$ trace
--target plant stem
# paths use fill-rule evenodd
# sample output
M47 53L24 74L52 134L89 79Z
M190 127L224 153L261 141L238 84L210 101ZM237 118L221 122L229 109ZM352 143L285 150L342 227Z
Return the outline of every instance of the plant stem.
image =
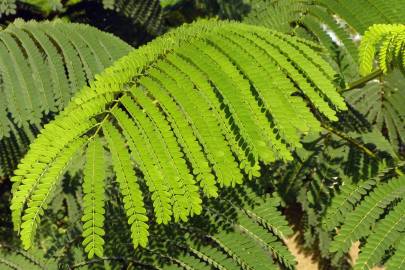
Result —
M323 124L321 126L326 130L347 141L351 143L373 159L377 159L376 155L373 152L363 145L359 143L354 139L350 137L345 134L334 129L333 128Z
M381 69L377 69L371 73L361 78L360 79L350 83L349 84L347 88L341 91L341 92L345 92L350 90L358 88L368 82L378 77L383 74L383 71Z
M90 260L88 261L84 261L76 264L71 267L70 269L74 269L99 262L106 261L116 261L131 262L141 266L147 267L151 267L152 265L147 264L130 257L120 257L116 256L118 257L105 257L97 259Z

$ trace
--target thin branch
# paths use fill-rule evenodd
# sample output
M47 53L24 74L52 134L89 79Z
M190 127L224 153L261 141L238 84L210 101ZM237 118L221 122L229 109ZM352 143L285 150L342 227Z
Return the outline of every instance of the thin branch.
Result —
M359 143L354 139L345 134L330 127L324 124L321 124L322 127L326 130L345 140L349 142L362 151L369 156L374 159L378 159L376 155L373 152L363 145Z
M73 269L87 265L90 265L98 262L107 261L118 261L131 262L136 264L137 265L147 267L151 267L156 268L152 265L141 262L129 257L120 257L116 256L118 257L104 257L99 259L95 259L88 261L81 262L74 265L69 269Z
M326 130L347 141L351 143L356 147L372 158L376 160L380 159L369 149L362 144L358 142L354 139L346 135L346 134L336 130L324 124L320 125ZM400 169L399 167L403 165L400 163L393 167L392 168L398 176L403 176L404 174Z
M345 92L350 90L358 88L362 86L366 83L378 77L383 74L383 71L380 69L378 69L369 74L364 77L360 78L360 79L350 83L349 84L347 88L341 91L341 92Z

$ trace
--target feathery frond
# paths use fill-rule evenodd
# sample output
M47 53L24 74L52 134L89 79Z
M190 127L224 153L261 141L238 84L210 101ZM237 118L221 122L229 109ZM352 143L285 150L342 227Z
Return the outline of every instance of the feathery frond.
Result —
M121 136L114 126L108 123L103 126L103 131L109 146L111 152L114 168L121 192L123 196L124 209L125 209L128 219L128 224L131 225L131 236L133 244L135 248L139 245L145 247L147 243L148 231L148 227L147 223L148 219L144 206L142 194L136 181L135 171L133 171L130 156L122 140Z
M234 198L227 196L214 204L208 204L203 213L203 218L211 219L211 225L205 229L200 225L204 223L198 218L193 222L193 226L181 228L188 235L184 238L169 240L166 244L168 248L175 246L181 250L180 254L173 253L173 250L166 253L161 252L157 255L169 260L163 265L163 269L176 265L183 269L280 269L280 266L287 269L294 269L296 264L295 259L282 242L288 236L292 233L291 229L287 226L287 222L278 210L280 198L267 196L263 197L258 196L248 189L244 188L240 191L245 192L250 201L247 205L237 206ZM206 231L217 225L222 224L218 229L213 232Z
M380 69L386 74L394 62L394 64L404 70L405 68L405 25L399 24L375 24L366 31L360 45L359 50L360 73L365 76L372 71L374 59L377 53L378 55L378 64ZM378 53L376 52L378 47Z
M0 174L5 175L12 175L9 171L16 168L15 161L20 159L25 153L29 144L38 132L43 122L49 121L47 115L57 112L66 106L75 92L93 80L95 75L110 65L116 60L130 51L131 47L112 35L100 31L89 26L58 21L50 22L25 22L17 20L0 32L0 141L4 147L0 147Z
M56 269L57 266L55 261L51 259L46 260L46 261L41 258L44 254L41 252L37 251L33 253L29 253L18 248L4 244L0 244L0 268L6 270L17 270L30 269L35 270Z
M373 188L377 183L373 180L366 181L354 184L343 184L340 193L335 196L332 201L332 206L328 207L327 212L324 218L324 224L328 230L332 230L343 222L344 218L356 205L367 192L369 190Z
M404 236L402 232L402 235L397 244L395 253L390 258L386 263L385 265L387 268L388 269L393 269L398 270L402 269L405 265L405 245Z
M41 22L17 20L0 32L0 63L1 87L0 100L6 106L1 106L0 119L1 126L0 131L0 139L10 134L12 127L11 123L15 123L17 127L29 127L30 124L39 125L44 114L57 111L65 107L74 93L94 79L95 74L99 73L119 58L130 51L131 47L113 36L86 25L64 23L60 21L50 22ZM7 119L7 113L11 113L11 119ZM11 63L16 69L11 69Z
M368 269L372 266L376 265L382 258L390 246L403 237L402 233L405 228L405 217L404 213L405 205L405 200L402 200L399 204L394 207L383 219L377 223L374 229L374 233L368 237L367 242L365 246L361 248L361 252L355 264L354 269Z
M329 51L332 57L336 55L337 48L343 52L343 59L335 58L336 62L343 61L343 72L345 76L352 79L358 76L357 68L358 54L358 35L362 35L366 32L367 28L374 24L391 23L405 23L405 7L397 0L363 0L359 1L343 0L320 0L316 1L308 0L256 0L252 2L252 8L244 20L249 23L261 25L278 30L295 34L301 37L318 42Z
M320 128L318 121L309 110L307 101L331 120L336 120L335 110L346 110L346 105L343 99L336 91L332 80L335 74L330 66L310 47L299 39L262 28L235 23L211 21L204 21L184 26L131 53L97 76L95 81L78 93L64 111L45 127L19 166L13 179L15 190L12 203L14 225L18 231L23 218L21 235L25 248L29 248L48 199L52 194L52 188L58 181L54 174L60 175L74 152L81 149L93 138L103 132L113 159L113 166L123 197L134 246L145 246L148 233L147 218L132 162L133 160L145 178L145 182L150 192L157 223L168 223L173 216L175 221L186 220L191 216L200 214L202 208L197 182L208 196L216 196L218 186L234 186L242 182L243 174L253 177L259 175L259 161L269 163L278 160L292 160L291 151L300 147L300 135ZM47 149L46 155L42 149Z
M361 88L352 90L345 93L346 100L368 119L368 121L384 134L398 153L401 153L401 147L405 141L405 108L402 103L405 99L405 82L403 78L403 74L397 70L394 70L380 79L381 81L375 80L371 81Z
M336 228L353 209L366 193L376 185L375 180L368 180L379 175L383 176L394 173L395 152L388 142L377 130L371 131L371 125L360 115L351 109L338 117L340 121L329 126L324 122L325 132L311 133L302 138L303 148L296 151L294 161L282 166L268 166L267 178L263 179L261 183L271 182L270 187L276 186L278 192L283 199L286 205L298 205L299 210L294 207L292 211L301 211L300 222L303 238L303 246L309 249L318 248L324 261L333 259L333 255L329 251L329 246L333 237L332 230ZM344 260L332 261L339 267L343 267Z
M163 29L162 18L163 15L160 3L158 0L135 1L129 0L102 0L103 5L106 10L111 9L129 19L135 23L140 25L144 27L148 32L154 35L158 35L161 34Z
M16 0L4 0L0 2L0 18L5 15L15 14L16 10Z
M383 228L368 238L372 242L378 241L378 239L384 238L384 234L395 234L396 230L401 230L403 225L401 221L403 217L403 203L398 204L398 209L391 212L379 222L375 228L371 228L384 212L387 207L395 201L404 197L405 187L405 177L402 176L387 183L381 183L369 194L363 199L353 212L347 214L342 225L330 246L330 250L338 254L342 254L347 251L351 247L352 243L363 237L367 237L370 233L378 228ZM373 251L374 260L379 260L378 258L387 246L383 244L380 246L372 246L377 249ZM359 259L360 267L367 257L362 258L370 252L369 248L366 244L365 251ZM391 226L393 223L401 227ZM387 245L390 243L388 239ZM396 224L397 220L400 223ZM397 213L398 210L401 214Z
M104 241L101 237L105 234L103 230L104 224L104 216L105 212L104 207L104 181L105 177L104 150L99 138L97 137L89 143L86 153L86 168L84 169L83 190L84 195L83 200L83 215L82 220L84 224L83 227L83 235L84 239L83 244L86 248L89 258L92 258L96 253L100 258L103 253L103 247Z

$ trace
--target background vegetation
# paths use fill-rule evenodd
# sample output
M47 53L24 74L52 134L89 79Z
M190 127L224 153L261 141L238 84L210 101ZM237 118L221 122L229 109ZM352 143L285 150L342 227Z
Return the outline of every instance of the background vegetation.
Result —
M370 269L376 265L388 269L403 269L405 265L405 179L404 175L405 139L405 5L399 0L250 0L242 1L186 0L182 1L76 0L2 0L0 4L0 211L0 269L295 269L298 262L285 243L296 234L300 249L314 258L320 269ZM361 252L355 260L348 253L358 246Z

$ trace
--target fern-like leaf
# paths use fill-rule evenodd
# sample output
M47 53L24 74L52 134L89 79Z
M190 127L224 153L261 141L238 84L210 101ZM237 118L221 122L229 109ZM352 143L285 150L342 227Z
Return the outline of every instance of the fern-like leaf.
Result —
M16 10L16 0L3 0L5 1L1 1L0 6L0 18L5 15L15 14Z
M237 206L236 202L232 196L226 196L215 206L208 207L205 212L212 219L211 224L217 224L222 223L225 227L224 229L220 228L218 232L205 234L207 232L198 230L199 226L195 225L194 229L186 229L192 237L188 237L185 244L174 243L170 242L169 245L177 244L179 249L186 251L179 256L174 255L170 259L173 264L177 264L185 269L209 269L213 268L218 269L279 269L278 263L288 269L294 269L296 263L294 257L288 250L279 237L273 233L278 228L283 227L279 233L283 232L285 236L289 236L292 232L289 227L284 227L287 223L277 208L279 202L279 198L271 197L259 197L249 189L242 189L242 192L246 192L249 201L248 205ZM261 221L270 219L275 217L270 226ZM254 211L256 212L255 216L248 215Z
M59 179L63 174L74 154L84 145L85 141L84 139L79 139L72 143L69 147L58 153L42 173L38 174L33 173L30 178L24 178L22 185L25 187L33 185L35 188L29 195L17 194L14 198L14 206L18 205L15 213L20 213L22 204L27 203L28 207L21 219L22 220L21 227L21 238L23 245L26 249L32 245L37 227L38 226L46 208L53 195L53 192L57 184ZM17 223L19 223L19 217L14 216ZM52 151L49 147L47 151ZM46 159L50 157L42 156Z
M39 250L34 251L29 253L18 248L5 244L0 243L0 268L6 270L19 270L28 269L37 270L56 269L57 265L56 261L52 259L45 260L43 259L44 253Z
M95 254L101 258L103 255L103 246L104 242L103 238L104 232L103 228L104 222L104 216L105 212L104 207L104 181L105 177L104 152L102 145L99 138L95 138L92 142L89 143L86 154L86 166L84 170L83 189L84 194L83 201L83 214L82 221L84 222L83 229L83 234L84 239L83 244L86 248L85 249L88 253L88 257L92 258Z
M123 198L124 206L128 219L128 222L131 227L131 235L133 244L135 248L139 245L145 247L147 243L148 231L148 223L147 225L148 218L146 215L146 210L144 207L143 198L130 160L130 156L116 128L110 124L103 125L104 134L108 143L112 156L114 168Z
M333 198L332 203L330 207L328 207L327 212L324 218L324 224L329 231L333 229L343 222L344 216L347 213L353 210L354 206L358 203L365 194L367 194L367 191L373 188L377 183L373 180L369 180L356 184L347 184L343 183L342 187L339 193Z
M397 65L403 69L405 68L404 45L405 47L405 25L395 24L391 25L387 24L375 24L367 30L362 40L359 48L360 64L360 71L362 75L366 75L372 71L373 67L373 62L378 46L379 48L379 68L386 74L389 68L388 65L395 61Z
M368 269L378 263L384 255L385 251L396 241L401 237L401 232L403 232L405 228L405 217L404 213L405 205L405 200L394 207L384 219L377 223L374 229L374 233L368 238L365 246L361 248L361 252L355 264L354 269Z
M41 22L16 20L0 32L0 79L0 144L5 146L0 146L0 175L13 175L10 171L16 168L16 163L26 152L29 144L35 137L44 122L49 121L48 115L58 111L65 107L74 93L94 79L94 75L111 65L117 59L130 51L131 47L112 35L97 30L89 26L58 21L50 22Z
M131 20L135 23L140 25L144 27L150 33L154 35L160 35L163 29L162 19L163 21L163 13L161 7L160 2L156 0L137 1L125 0L102 0L105 9L111 9Z
M252 2L252 8L244 20L251 23L295 34L304 38L318 42L330 52L331 59L336 63L336 67L343 76L352 79L358 77L357 62L359 49L358 48L356 35L363 35L369 27L375 24L404 23L405 7L397 0L363 0L354 2L350 0L321 0L317 1L305 0L256 0ZM335 56L337 51L341 52L336 58Z
M402 233L402 237L399 242L396 248L396 250L393 256L387 261L385 265L387 268L388 269L393 269L398 270L402 269L405 265L405 243L403 234Z
M1 57L0 66L0 72L2 79L2 89L0 99L6 101L6 106L2 107L0 115L1 123L7 123L7 112L11 113L12 118L18 127L25 126L29 124L39 124L43 113L58 110L67 105L73 93L93 79L95 74L99 73L115 60L129 52L130 48L127 44L112 36L85 25L64 23L60 21L39 23L34 21L26 22L18 20L0 32L1 46L0 53ZM8 135L11 127L7 124L1 128L0 138ZM10 69L10 63L14 63L16 70ZM85 38L90 36L98 38Z
M385 207L386 207L395 200L403 197L405 190L405 177L401 177L384 184L378 185L369 196L366 197L354 211L347 215L343 224L333 241L330 248L331 251L340 254L347 251L351 247L352 243L363 237L367 236L370 232L370 228L384 211Z
M405 109L403 105L403 101L405 97L405 82L403 79L403 74L398 70L394 70L378 81L374 81L370 82L360 89L349 91L345 94L348 102L352 105L368 119L370 123L374 124L378 130L387 137L391 144L400 153L401 146L405 141Z
M151 193L154 212L158 223L168 223L173 216L175 221L186 220L191 216L200 214L202 207L197 181L207 195L216 196L218 186L234 186L242 182L244 172L251 177L259 176L259 160L268 163L278 160L292 160L291 151L300 147L300 134L319 129L320 126L302 96L329 119L336 120L335 110L346 110L346 105L342 97L337 93L333 83L334 71L306 42L274 31L270 33L264 28L228 22L203 21L184 26L134 51L97 76L95 81L78 93L64 111L50 124L45 127L16 171L14 195L12 205L15 227L20 228L20 215L24 215L23 236L25 247L29 247L38 221L28 220L32 211L42 211L45 205L26 204L42 190L41 182L55 183L55 179L41 178L50 169L52 161L58 162L72 143L80 141L77 147L82 147L88 140L103 133L107 140L131 229L134 246L145 246L148 234L147 217L131 158L144 176L146 185ZM47 156L41 149L51 149ZM52 138L60 138L56 143L51 143ZM238 52L238 57L228 51Z

